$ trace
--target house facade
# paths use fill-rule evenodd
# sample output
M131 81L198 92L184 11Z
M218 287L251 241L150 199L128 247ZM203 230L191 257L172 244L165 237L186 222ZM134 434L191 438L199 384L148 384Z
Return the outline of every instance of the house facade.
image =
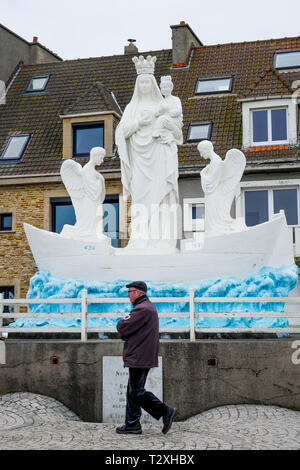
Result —
M188 24L182 23L172 26L172 49L141 52L132 44L124 49L124 55L26 65L20 65L9 83L5 103L0 106L0 290L7 296L22 297L26 295L31 277L37 270L23 230L24 221L42 229L60 232L64 223L74 223L74 211L60 176L60 167L64 159L71 158L83 165L88 161L89 150L98 144L106 149L106 156L99 170L104 175L106 184L105 210L110 214L104 229L112 239L113 246L126 246L128 238L128 206L123 203L120 162L114 138L117 125L134 89L136 74L132 59L133 55L156 55L155 76L158 82L163 75L172 75L174 94L181 98L184 120L183 143L178 149L181 219L179 223L181 238L191 238L204 229L204 197L199 173L206 164L197 151L197 144L204 139L212 140L216 154L224 158L230 148L239 148L245 153L247 164L241 183L241 191L231 211L238 216L244 216L248 226L255 225L270 219L274 213L284 210L296 244L298 238L300 174L299 132L300 48L300 37L204 46Z
M18 65L20 62L24 64L32 64L50 62L59 61L63 60L58 55L48 49L43 45L39 43L37 36L33 36L32 42L29 42L4 26L5 25L0 24L0 80L5 83L9 81L17 70Z

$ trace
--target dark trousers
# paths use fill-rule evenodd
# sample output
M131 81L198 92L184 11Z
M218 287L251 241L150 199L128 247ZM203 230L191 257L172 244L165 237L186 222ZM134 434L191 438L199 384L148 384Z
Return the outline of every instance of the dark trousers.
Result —
M148 373L150 369L133 368L129 368L129 377L127 389L127 393L126 416L125 423L127 426L131 426L139 424L142 411L141 412L141 407L154 418L158 420L161 418L167 409L167 406L163 403L151 392L145 390L145 385Z

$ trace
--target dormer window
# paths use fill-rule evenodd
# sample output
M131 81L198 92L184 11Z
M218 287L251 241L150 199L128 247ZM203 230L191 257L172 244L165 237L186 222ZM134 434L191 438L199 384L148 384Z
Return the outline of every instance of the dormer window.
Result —
M300 50L290 50L288 51L284 51L276 52L274 56L274 67L278 69L299 68L300 68Z
M253 145L263 144L286 143L288 142L287 137L287 108L278 108L274 109L252 110L252 133Z
M31 135L18 135L16 136L11 136L8 143L1 156L2 163L14 163L19 160L20 160L27 146L30 136Z
M199 142L202 140L210 140L211 136L212 128L212 124L211 120L206 122L194 122L189 125L188 133L187 138L187 143Z
M46 76L41 76L33 77L30 82L27 88L26 92L31 93L43 91L45 90L49 80L50 76L48 75Z
M211 78L202 78L197 80L195 92L196 95L203 94L227 93L232 91L233 77L213 77Z
M280 96L269 99L250 99L242 100L243 126L243 148L285 145L288 144L293 145L297 145L297 102L290 97L283 98Z
M90 152L93 147L104 147L104 122L98 122L88 123L77 123L72 125L73 131L73 157L79 156L88 156Z

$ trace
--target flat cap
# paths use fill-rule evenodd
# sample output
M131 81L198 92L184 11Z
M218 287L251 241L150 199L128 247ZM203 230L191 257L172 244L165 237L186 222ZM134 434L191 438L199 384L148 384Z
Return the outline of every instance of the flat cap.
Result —
M147 291L147 286L145 282L141 281L135 281L126 285L126 289L127 288L133 287L141 291L146 293Z

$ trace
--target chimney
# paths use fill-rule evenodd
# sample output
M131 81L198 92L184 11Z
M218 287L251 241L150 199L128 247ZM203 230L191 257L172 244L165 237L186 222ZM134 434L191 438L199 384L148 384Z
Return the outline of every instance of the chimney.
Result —
M134 39L128 39L129 45L125 46L124 49L124 54L134 54L138 53L138 49L133 43L137 41Z
M170 26L172 30L172 59L173 65L179 65L184 66L188 64L189 53L192 46L200 47L204 45L202 43L199 39L190 27L190 26L183 21L180 21L180 24Z
M33 36L33 43L37 43L38 41L38 37L37 36Z

